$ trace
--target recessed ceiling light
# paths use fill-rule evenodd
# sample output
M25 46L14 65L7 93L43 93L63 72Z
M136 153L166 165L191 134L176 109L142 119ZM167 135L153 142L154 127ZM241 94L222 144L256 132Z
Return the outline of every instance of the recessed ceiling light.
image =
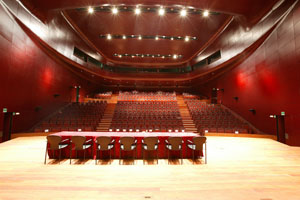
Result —
M88 13L92 14L94 11L95 10L91 7L88 8Z
M156 56L152 55L153 58Z
M185 38L186 43L187 42L189 41L189 37L187 35Z
M159 39L157 35L155 38L155 40L158 40Z
M142 36L139 36L138 39L141 40L142 38Z
M125 39L126 39L126 36L124 34L122 38Z
M169 39L174 40L174 38L172 37Z
M162 16L165 14L165 9L161 7L159 10L159 15Z
M165 57L166 56L162 56L163 60Z
M203 13L204 18L205 17L208 17L209 15L209 11L207 10L206 9Z
M143 53L141 56L142 57L144 57Z
M188 14L187 13L186 9L182 9L180 12L180 16L184 17Z
M135 14L138 15L141 13L141 9L137 7L135 10Z
M107 36L108 41L109 40L113 39L112 38L112 37L109 33Z
M119 58L122 58L122 55L119 55Z
M118 9L115 7L113 7L112 12L113 14L117 14L118 13Z
M173 59L177 59L178 57L175 53L173 56Z

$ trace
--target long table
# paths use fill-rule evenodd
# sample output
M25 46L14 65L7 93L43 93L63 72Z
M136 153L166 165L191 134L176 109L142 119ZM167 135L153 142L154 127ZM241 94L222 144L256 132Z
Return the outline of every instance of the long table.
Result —
M165 145L166 145L165 141L171 136L176 137L182 137L183 141L184 141L182 147L183 158L192 158L192 150L187 147L187 140L192 140L193 137L198 136L197 134L188 132L76 132L64 131L62 132L52 134L53 135L61 136L63 140L66 139L71 139L71 137L77 135L82 136L86 136L87 140L92 139L93 143L95 144L96 138L100 136L108 136L112 137L115 141L115 145L112 158L119 158L120 152L120 146L119 141L120 137L128 136L133 137L137 140L137 153L136 158L141 159L142 157L142 139L146 137L153 136L157 136L159 140L158 149L158 158L167 158L167 153ZM94 145L92 150L91 148L86 155L91 158L96 159L96 145ZM71 149L67 148L62 151L62 156L69 158L70 154L70 150ZM49 151L49 157L52 158L54 157L51 151ZM75 152L71 152L73 157L75 154Z

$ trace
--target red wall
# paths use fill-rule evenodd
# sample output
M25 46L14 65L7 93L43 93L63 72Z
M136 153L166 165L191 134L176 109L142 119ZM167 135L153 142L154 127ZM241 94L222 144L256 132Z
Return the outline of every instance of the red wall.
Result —
M274 114L278 114L282 111L286 111L286 131L289 137L287 144L300 146L300 67L300 4L298 4L279 27L275 30L267 41L252 55L240 65L215 82L210 84L209 88L214 87L224 88L224 92L219 92L223 104L235 111L244 117L263 132L271 134L276 134L276 129L275 120L270 118L269 115ZM255 116L248 110L253 107L256 111ZM232 98L238 96L238 102Z
M81 97L85 96L85 93L90 91L89 83L74 75L69 71L51 59L37 47L12 18L11 19L0 5L0 97L0 131L2 131L3 114L2 113L3 108L8 108L8 111L19 112L22 114L15 117L13 132L20 132L25 131L32 127L35 123L54 111L61 106L75 98L75 90L73 86L77 85L81 85ZM55 98L53 94L59 94L60 96ZM41 108L39 111L36 110L37 106ZM22 17L21 13L18 14ZM19 8L18 10L23 11Z

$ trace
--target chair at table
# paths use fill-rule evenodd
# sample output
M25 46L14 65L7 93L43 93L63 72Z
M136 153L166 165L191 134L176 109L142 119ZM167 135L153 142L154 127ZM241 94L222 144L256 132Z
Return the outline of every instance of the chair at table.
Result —
M110 161L111 159L111 151L114 147L114 142L116 141L111 138L112 137L106 136L100 136L96 138L96 153L95 164L97 164L97 158L99 151L109 151Z
M120 144L120 157L119 164L121 163L122 153L124 151L126 152L133 151L133 159L134 159L137 152L136 153L137 140L133 137L121 137L119 142Z
M51 150L54 158L54 155L55 151L59 150L59 162L61 158L61 150L69 146L69 139L62 140L62 137L60 136L52 135L48 135L47 138L46 148L44 164L46 164L47 154L48 150ZM48 149L48 142L50 146Z
M183 162L182 148L182 144L183 142L182 137L169 137L168 140L164 141L166 142L166 147L168 151L168 163L169 165L169 161L170 151L178 151L180 152L181 160L181 165Z
M75 150L75 158L77 158L77 151L84 151L84 160L85 158L85 153L87 149L92 148L92 139L86 140L86 137L82 136L72 136L71 139L71 143L74 144L74 148L71 147L70 150L70 163L71 165L72 150Z
M193 158L193 162L195 159L194 154L195 156L195 151L199 151L202 155L203 151L203 144L205 148L205 164L207 164L207 150L206 143L207 145L206 140L208 139L204 136L197 136L192 139L192 141L188 140L188 144L187 147L191 149L192 149L193 155L192 153Z
M158 144L159 142L158 137L145 137L142 141L142 149L143 159L143 163L144 165L145 157L145 151L156 151L157 165L158 163Z

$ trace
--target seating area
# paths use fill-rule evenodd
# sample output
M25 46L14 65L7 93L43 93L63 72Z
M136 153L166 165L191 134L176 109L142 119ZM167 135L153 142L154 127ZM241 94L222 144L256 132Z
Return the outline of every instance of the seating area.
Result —
M176 94L174 91L173 93L169 92L164 92L160 91L156 92L141 92L137 91L125 92L120 91L119 93L118 100L121 101L176 101Z
M169 131L178 132L184 132L184 129L178 106L176 101L166 102L168 101L119 101L116 106L114 113L112 122L110 127L110 131L130 131L143 132L141 131L150 132L165 132Z
M192 158L196 160L205 156L205 163L207 163L206 142L206 137L198 135L194 133L158 132L147 133L123 132L76 132L65 131L52 134L47 137L45 157L44 163L47 164L47 156L51 159L58 159L60 160L66 158L70 159L70 164L75 163L72 159L94 159L96 165L98 160L110 159L119 159L119 165L124 158L129 159L133 161L133 165L136 159L143 159L143 164L146 159L154 159L158 165L158 159L180 159L182 165L182 158Z
M250 133L251 131L248 125L244 122L237 118L230 112L219 105L215 104L208 104L205 102L198 100L190 100L185 100L193 120L199 132L202 134L209 132L218 133Z
M107 101L96 101L94 102L78 103L74 102L70 104L61 110L57 112L49 118L43 121L37 126L34 129L35 132L48 132L71 131L95 131L97 126L101 119L107 106Z

